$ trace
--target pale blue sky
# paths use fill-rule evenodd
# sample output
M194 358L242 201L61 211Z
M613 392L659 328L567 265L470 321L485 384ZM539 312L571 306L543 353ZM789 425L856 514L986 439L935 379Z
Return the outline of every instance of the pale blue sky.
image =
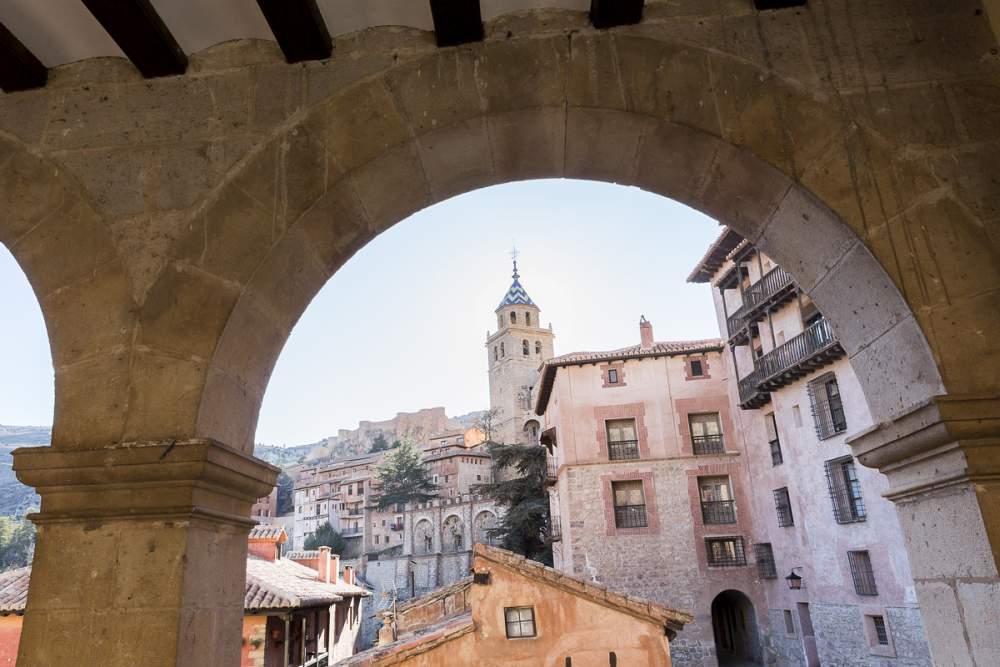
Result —
M485 341L487 330L495 328L494 310L510 284L510 248L516 241L522 284L542 311L542 322L554 325L556 354L583 349L609 349L637 343L639 315L652 320L657 340L717 337L718 331L708 287L685 284L685 277L720 230L714 220L673 201L632 188L582 181L546 180L507 184L464 194L418 213L384 233L359 252L325 286L294 329L277 364L261 410L256 441L271 444L298 444L315 441L365 419L376 420L425 407L444 406L452 416L488 406ZM0 248L0 424L50 424L52 408L52 373L41 315L27 282L7 250Z

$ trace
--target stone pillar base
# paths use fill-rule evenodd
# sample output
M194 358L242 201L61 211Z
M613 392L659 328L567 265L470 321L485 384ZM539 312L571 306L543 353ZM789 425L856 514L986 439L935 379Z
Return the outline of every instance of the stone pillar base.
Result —
M1000 458L1000 396L940 396L887 424L882 424L856 436L849 441L856 457L865 465L876 468L887 476L891 486L885 495L895 502L905 537L919 603L934 662L939 665L1000 665L1000 635L996 630L996 619L1000 617Z
M18 659L19 667L70 665L195 667L239 664L245 576L246 536L253 523L248 517L254 499L268 494L276 481L279 469L209 439L164 443L129 443L96 450L65 450L51 447L23 448L14 451L14 470L21 481L36 488L42 499L40 512L29 517L39 529Z

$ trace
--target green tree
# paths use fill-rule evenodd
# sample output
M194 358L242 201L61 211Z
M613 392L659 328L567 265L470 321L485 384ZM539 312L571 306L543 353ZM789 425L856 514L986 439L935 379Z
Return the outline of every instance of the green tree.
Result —
M395 445L390 445L383 432L379 432L373 440L369 453L373 453L377 452L390 450Z
M503 547L531 559L550 565L552 561L551 542L548 538L549 522L549 502L545 487L547 453L545 447L489 443L486 448L492 457L494 482L480 485L480 492L494 499L504 510L503 516L495 528L490 531L491 537L498 539Z
M304 545L306 550L314 550L321 546L325 546L330 547L332 552L336 554L344 554L347 546L345 540L340 533L335 530L329 522L321 526L310 536L305 541Z
M277 484L278 490L276 511L278 516L282 516L290 513L294 510L293 503L294 480L286 472L282 471L278 477Z
M404 436L400 445L389 453L376 471L379 487L373 499L374 503L372 509L383 510L398 503L424 503L436 497L438 488L433 482L428 468L424 461L420 450L409 436Z
M33 556L35 541L35 527L30 521L17 519L12 517L2 516L0 520L0 572L30 564Z

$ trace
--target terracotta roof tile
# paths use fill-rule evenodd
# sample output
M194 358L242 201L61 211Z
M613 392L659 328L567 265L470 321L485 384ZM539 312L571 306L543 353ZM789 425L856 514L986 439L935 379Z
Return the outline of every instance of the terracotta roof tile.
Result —
M462 614L446 618L437 623L401 636L394 642L369 649L337 663L343 666L376 666L380 667L402 663L412 656L418 655L447 642L462 636L474 630L474 625L470 611Z
M28 566L0 573L0 615L17 614L22 615L25 607L31 568Z
M282 543L288 540L283 527L279 525L259 524L251 528L248 539L253 540L276 540Z
M728 254L744 239L741 235L727 227L723 227L721 233L709 247L703 257L695 266L687 278L687 282L698 283L710 282L712 277L723 264Z

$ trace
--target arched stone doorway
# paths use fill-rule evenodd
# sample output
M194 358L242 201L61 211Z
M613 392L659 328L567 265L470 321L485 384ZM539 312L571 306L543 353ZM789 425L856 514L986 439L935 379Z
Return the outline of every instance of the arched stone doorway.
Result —
M530 419L524 425L523 430L525 442L532 445L538 445L541 431L541 426L538 420Z
M6 119L0 140L0 239L21 263L43 306L55 366L56 402L52 449L18 455L17 474L43 493L43 524L33 575L51 589L76 590L85 579L104 592L148 568L146 557L127 548L137 531L150 536L165 564L179 570L170 590L145 587L119 604L96 595L61 600L54 606L30 597L22 651L23 664L51 664L79 657L66 652L91 636L73 614L133 621L206 615L223 625L239 601L231 586L204 600L185 576L222 582L239 573L244 510L276 474L250 457L259 403L275 360L292 326L321 286L358 248L406 216L441 199L491 184L538 177L586 178L637 186L691 205L730 225L785 266L831 321L854 365L875 420L886 425L855 443L861 461L899 475L892 492L917 555L913 560L928 629L942 632L941 650L956 651L952 636L968 637L960 663L991 639L956 619L978 616L985 596L954 583L972 575L996 594L1000 525L980 508L996 507L995 471L984 452L998 413L997 359L998 295L996 184L981 176L997 155L987 92L995 87L982 65L995 39L968 15L949 22L955 56L938 61L916 39L896 48L934 65L925 78L906 56L868 74L817 26L863 23L876 51L893 42L897 26L882 15L844 15L830 3L816 1L788 34L751 12L722 18L700 4L681 18L659 7L639 26L597 32L579 12L529 12L490 23L485 42L440 50L420 31L374 29L339 42L334 52L358 55L295 67L241 43L204 57L200 76L131 82L105 72L63 77L57 100L40 100L75 108L65 132L34 130ZM233 153L197 178L147 179L142 186L107 176L107 159L183 149L193 127L217 132L193 151ZM868 75L907 82L913 105L855 92ZM151 110L141 134L110 131L118 99L123 120ZM106 492L137 482L138 465L161 494L121 495ZM170 646L198 646L180 620L165 630ZM65 565L68 550L77 562L101 565L89 580ZM235 647L219 646L218 655L201 652L190 664L225 662ZM935 25L952 9L935 8L935 14L911 16L908 25ZM960 113L957 119L914 119L911 108ZM297 94L250 95L276 81L296 87ZM186 478L185 504L164 490ZM805 40L809 48L782 60L774 55ZM111 95L91 92L91 76L114 88ZM958 82L940 105L941 80ZM196 495L208 478L219 493ZM957 175L949 164L974 166ZM277 98L291 109L265 107ZM170 99L187 105L171 114ZM911 3L902 13L926 11Z
M711 606L712 624L718 660L720 667L747 667L761 663L761 654L760 637L753 602L743 593L736 590L725 590L714 598Z

